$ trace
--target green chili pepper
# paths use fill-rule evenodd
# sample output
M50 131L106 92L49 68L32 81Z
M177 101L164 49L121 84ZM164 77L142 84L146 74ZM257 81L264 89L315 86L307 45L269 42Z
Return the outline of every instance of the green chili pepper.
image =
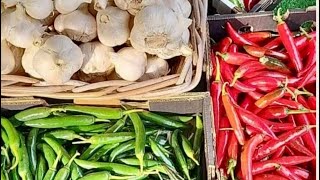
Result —
M126 122L127 116L124 116L124 117L120 119L112 126L106 130L106 133L111 133L116 132L123 128L124 127Z
M127 141L135 138L135 133L131 132L120 132L116 133L112 133L98 134L90 137L90 138L83 141L75 142L72 143L74 144L83 144L87 143L96 144L108 144L119 143Z
M44 178L45 174L46 173L48 168L47 167L46 161L42 155L39 155L39 156L36 172L36 176L35 176L37 180L42 180Z
M163 116L150 112L145 111L143 112L138 113L141 118L154 123L164 127L171 128L185 128L187 127L184 123L172 120Z
M13 168L15 169L11 170L9 176L10 174L10 178L7 179L10 180L8 179L16 180L20 180L19 173L18 175L17 168Z
M79 158L79 159L86 160L96 152L103 146L105 145L101 144L97 144L99 145L91 144L81 155Z
M15 160L13 164L10 168L9 170L11 170L17 167L20 160L21 160L21 156L19 150L21 142L20 139L19 135L17 131L11 123L7 118L1 117L1 125L4 129L8 137L9 143L9 145L11 152L15 158Z
M48 144L44 143L42 145L41 143L41 148L43 152L43 153L48 165L48 167L50 167L54 164L56 157L56 155L54 151Z
M134 126L136 136L135 141L135 152L137 159L139 159L140 163L140 167L141 173L143 170L143 161L145 152L146 138L146 134L144 125L142 121L137 113L130 113L129 116Z
M132 140L121 144L114 149L113 149L111 153L110 152L109 162L113 162L117 155L118 155L125 152L129 151L133 149L135 149L135 142L136 141Z
M152 160L156 158L154 157L153 153L149 152L148 152L146 153L145 154L144 159L148 160Z
M142 110L132 110L124 111L123 109L117 108L100 107L88 106L70 105L65 105L67 106L63 106L64 110L74 112L78 112L86 114L89 114L101 119L107 119L111 120L118 119L122 118L123 116L132 112L137 112Z
M32 178L32 174L30 170L29 156L27 151L26 142L25 144L25 139L22 134L21 136L20 134L21 145L19 149L21 157L21 158L18 164L18 173L22 180L31 180Z
M56 154L61 151L62 153L62 161L65 166L69 161L71 157L70 156L66 150L54 139L50 137L43 137L43 140L50 145L52 149L56 152ZM71 177L73 180L83 176L82 174L82 170L74 163L73 162L71 168L72 170Z
M70 154L75 154L77 151L79 147L80 146L74 145L70 145L72 146L68 148L71 149L67 152Z
M196 156L197 160L199 160L199 156L201 148L203 133L203 127L202 118L201 120L200 116L196 116L196 130L193 142L193 150L195 153L195 158Z
M23 122L18 120L13 116L7 119L12 123L12 124L14 127L18 127L22 125L23 123Z
M120 158L122 159L117 159L121 162L127 165L136 166L140 166L140 161L136 158ZM152 160L144 160L144 162L143 166L147 168L150 167L163 164L163 163L158 161Z
M142 175L139 173L141 173L139 169L134 167L121 164L114 163L100 162L95 162L83 160L77 159L75 159L75 162L81 167L88 170L93 169L101 169L113 172L114 173L122 175L135 175L133 176Z
M102 171L100 172L96 172L90 173L86 175L81 178L77 179L80 180L109 180L111 176L111 174L107 171Z
M9 140L8 136L5 131L1 128L1 137L3 141L6 148L9 147Z
M6 166L10 166L10 160L9 155L7 150L8 149L1 146L1 165L2 169L6 170L8 167Z
M172 161L170 161L172 160L168 158L159 147L161 147L151 138L149 138L149 142L151 147L152 152L162 161L166 164L173 168L174 168L174 165Z
M80 155L80 153L76 152L73 157L71 157L68 163L62 168L58 171L54 179L55 180L67 180L70 174L70 168L71 164L76 157Z
M99 124L94 124L86 126L71 126L66 128L74 131L78 133L83 132L91 132L97 130L101 130L105 131L104 129L109 127L111 125L108 123L103 123Z
M32 128L29 133L27 140L27 148L29 156L30 166L31 164L30 168L32 173L33 174L35 175L37 167L37 157L36 144L39 131L39 129L37 128Z
M71 141L75 139L85 140L86 139L81 136L77 134L72 130L69 130L60 129L52 131L51 131L43 135L46 136L52 136L56 138L57 139L62 139Z
M6 175L5 177L3 170L1 168L1 180L7 180L8 179Z
M63 109L62 108L58 108L40 107L34 107L36 108L31 108L20 112L14 115L16 116L14 116L17 120L22 121L27 121L37 119L45 118L50 116L53 112L58 111L63 111Z
M189 170L188 169L187 165L186 160L180 147L178 141L178 135L179 131L178 129L174 131L171 138L171 144L173 148L177 161L182 171L187 178L189 180L190 180Z
M192 160L199 166L199 162L196 160L195 156L195 152L193 150L191 145L189 141L184 135L180 134L182 139L182 146L184 151L187 156L188 157Z
M105 155L111 150L117 147L118 145L119 147L119 143L114 143L116 144L106 144L104 145L96 152L89 158L87 159L90 161L98 161L101 157Z
M184 116L178 115L180 116L173 116L167 117L178 121L180 121L186 123L192 120L193 118L193 116Z
M43 180L53 180L56 174L58 164L62 156L62 152L61 150L58 154L58 155L54 161L54 163L50 166L49 167L49 168L44 177Z
M108 122L108 120L106 120L96 119L96 118L92 116L82 115L68 115L66 116L60 117L56 116L54 117L50 117L33 120L28 121L24 122L24 125L32 127L43 128L61 128L71 126L83 126L90 125L96 122Z
M193 160L189 159L187 159L187 165L189 170L191 170L195 168L196 166L195 162Z

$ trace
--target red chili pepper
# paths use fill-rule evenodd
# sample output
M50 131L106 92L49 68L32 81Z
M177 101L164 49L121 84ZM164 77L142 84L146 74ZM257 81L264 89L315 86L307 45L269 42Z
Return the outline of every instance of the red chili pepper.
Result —
M308 34L308 36L310 36L310 37L304 36L306 35L304 35L294 38L294 41L295 45L299 51L300 51L306 47L308 43L308 41L310 38L311 37L311 38L316 38L316 31L314 31Z
M229 91L230 97L235 103L236 105L239 99L239 96L241 92L242 91L237 90L239 89L234 88L230 88Z
M262 77L269 77L283 79L287 78L289 79L287 75L279 72L274 71L262 70L263 71L258 71L250 73L245 74L243 77L243 79L249 79L255 77L261 76Z
M265 66L260 63L261 62L255 61L250 61L246 62L239 66L239 68L235 71L233 79L230 85L231 86L233 86L237 80L238 79L242 77L243 77L244 74L253 72L265 69Z
M272 154L271 159L276 159L282 157L285 151L285 148L287 147L283 146L281 147L280 148L276 150L276 152Z
M252 127L253 126L248 126L248 124L245 129L245 132L251 137L257 134L259 134L259 131Z
M265 119L264 118L264 122L271 128L273 132L282 132L294 129L296 126L292 123L281 123L269 121Z
M243 177L246 180L253 180L252 167L252 157L254 153L256 148L259 144L263 142L264 136L264 135L259 134L249 139L244 146L241 155L241 169Z
M219 124L222 112L221 103L220 105L221 100L220 96L221 94L221 90L222 86L221 77L220 63L218 58L214 58L216 59L216 72L215 79L211 84L210 90L212 102L214 104L213 109L213 115L214 121L213 119L213 124L215 128L215 132L217 133L219 128Z
M264 92L269 92L274 90L281 86L282 86L283 81L280 80L275 78L267 77L253 77L255 78L248 79L243 81L243 83L256 88L257 89Z
M228 52L228 50L230 46L232 43L232 39L230 37L226 37L219 42L219 50L218 50L219 52L224 53Z
M226 22L226 30L229 36L233 41L236 44L240 46L242 46L246 44L252 45L256 45L256 44L246 39L239 34L237 32L233 27L230 22Z
M231 82L233 78L233 73L231 69L230 70L230 65L226 63L223 61L220 62L221 66L221 71L223 79L226 82ZM242 92L248 92L255 91L255 88L251 86L243 84L242 82L238 81L237 81L234 86L235 89L237 89Z
M270 92L265 95L256 101L255 104L258 108L262 108L261 109L266 107L270 105L275 101L281 99L284 95L286 91L286 86L281 88L280 88Z
M299 72L301 71L303 66L302 61L302 59L298 50L296 46L295 47L294 39L292 35L292 33L287 25L282 19L281 14L280 16L281 8L279 8L278 11L276 18L278 23L277 25L277 29L280 37L284 46L288 53L291 61L296 71Z
M251 55L255 57L260 57L258 58L265 56L271 56L278 59L283 60L285 61L289 59L289 58L288 54L272 50L269 49L264 47L260 47L248 45L244 45L243 47L246 52Z
M258 116L249 111L244 109L239 106L236 106L236 109L240 118L246 124L252 127L257 130L261 133L270 137L274 139L278 139L276 136L267 124Z
M271 37L275 37L279 36L275 34L270 32L264 31L260 31L262 32L250 32L241 34L242 37L254 43L261 43L268 39L273 38Z
M304 63L304 67L301 72L298 73L298 77L300 77L304 75L306 75L306 73L310 73L309 72L313 66L315 63L316 65L316 41L317 40L313 39L308 43L308 47L307 48L309 52L309 56L308 54L306 61L307 60L305 64Z
M296 122L294 115L289 115L286 119L287 122L290 123L295 127L297 127ZM299 142L299 143L304 145L304 143L301 137L300 137L295 140L295 141Z
M298 176L304 179L309 179L310 175L310 172L307 170L297 166L288 166L287 168L293 173Z
M298 88L302 88L303 87L307 84L308 84L308 82L316 73L316 64L313 64L309 71L308 72L301 80L299 83Z
M302 180L302 179L290 171L287 167L284 166L280 166L277 170L278 173L283 176L288 178L290 180Z
M245 10L248 12L260 1L258 0L244 0L243 3L244 1Z
M298 142L300 141L293 141L289 143L288 146L294 151L300 153L304 155L306 155L310 157L314 157L314 155L310 150L300 143Z
M275 38L265 45L263 46L266 48L272 50L274 50L278 48L282 45L282 42L280 37L277 37Z
M285 156L275 159L264 161L266 162L270 162L275 163L286 166L291 166L301 164L308 162L309 162L315 159L315 158L313 155L312 157L308 156Z
M258 61L258 58L251 56L247 54L237 52L233 53L231 52L223 53L223 54L219 52L216 52L216 55L220 56L226 63L234 65L240 65L248 61Z
M297 138L300 137L308 132L310 129L315 127L316 126L305 125L304 126L300 126L290 131L284 133L277 137L280 139L276 140L270 140L259 149L258 150L254 157L254 160L259 160L273 153L280 147Z
M306 115L307 116L310 123L310 124L315 125L316 123L316 115L315 117L316 110L311 110L309 114L308 112ZM305 108L310 109L310 107L307 101L308 100L304 98L306 97L299 95L301 96L297 96L297 101L302 104Z
M217 168L219 168L222 164L223 161L226 156L227 150L228 141L230 133L230 131L228 130L219 130L217 133L217 147L220 147L218 148L217 149L217 156L216 160ZM221 119L220 124L220 128L230 128L230 124L228 119L229 118L225 117Z
M239 51L239 47L235 44L231 44L229 47L228 52L235 53Z
M245 139L245 138L241 124L240 120L237 113L233 103L229 96L229 94L226 90L226 87L227 83L224 83L222 89L222 101L228 118L232 128L233 128L235 134L240 145L244 145Z
M316 108L316 97L314 96L309 96L307 100L308 104L310 108L310 109L315 110Z
M287 74L291 74L291 71L289 69L284 63L277 59L269 56L264 56L259 59L259 62L264 65L267 69L276 71Z
M314 154L316 154L316 139L314 134L312 130L310 128L302 137L303 141L306 147ZM299 125L310 125L310 123L308 117L307 118L306 114L297 114L299 115L295 115L296 124Z
M266 119L275 119L286 118L288 115L293 114L299 114L310 113L314 113L317 111L308 109L293 110L283 106L269 106L261 110L258 114L258 116L259 116Z
M249 110L247 109L251 109L249 108L253 103L254 105L255 100L251 97L250 96L246 96L242 102L241 102L240 106L243 108Z
M228 161L227 174L230 174L232 179L233 180L235 179L234 174L234 169L236 168L238 156L239 145L236 137L234 133L232 132L231 131L228 147L228 156L229 160Z
M271 174L260 174L256 176L255 175L253 179L256 180L269 180L267 179L272 180L286 180L288 179L284 177L279 175Z

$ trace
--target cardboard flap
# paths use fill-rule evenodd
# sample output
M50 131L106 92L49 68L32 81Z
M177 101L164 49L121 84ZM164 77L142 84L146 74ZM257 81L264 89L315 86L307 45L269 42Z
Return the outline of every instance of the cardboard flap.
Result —
M32 107L36 106L40 106L40 105L44 106L48 106L48 104L44 99L29 97L21 97L17 98L1 98L1 109L12 110L21 110Z

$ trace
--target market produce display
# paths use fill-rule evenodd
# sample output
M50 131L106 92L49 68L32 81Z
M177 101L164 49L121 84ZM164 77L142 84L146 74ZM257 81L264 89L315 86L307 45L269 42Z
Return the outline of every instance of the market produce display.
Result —
M190 56L194 53L191 48L190 33L189 27L193 21L189 18L192 10L189 0L142 1L120 0L53 0L1 0L1 75L16 75L29 76L40 80L42 86L63 85L81 86L89 83L110 80L126 80L128 85L132 82L153 79L176 73L171 71L174 67L170 66L167 60L183 56Z
M26 180L39 179L49 180L77 179L81 180L100 179L171 179L175 180L194 179L201 177L201 161L203 141L203 125L201 116L178 115L167 113L157 113L139 109L128 109L71 105L60 105L49 107L37 107L18 112L11 117L1 117L1 179L19 179Z
M315 133L316 125L316 30L302 28L297 31L290 30L280 13L280 8L275 18L277 22L276 33L266 32L254 32L238 33L230 22L225 23L225 29L228 35L212 47L212 54L211 58L213 67L211 86L214 119L212 123L215 130L217 142L216 147L216 165L219 170L219 177L227 179L244 179L248 180L257 179L316 179L316 137Z

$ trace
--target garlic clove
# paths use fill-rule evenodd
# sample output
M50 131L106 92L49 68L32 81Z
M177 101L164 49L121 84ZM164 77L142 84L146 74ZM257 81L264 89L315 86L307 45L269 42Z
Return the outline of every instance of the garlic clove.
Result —
M147 64L145 74L138 80L145 80L157 78L167 75L170 71L168 62L165 60L156 56L149 56L147 60Z
M162 5L162 2L157 0L141 0L137 1L127 0L114 0L116 6L123 10L127 10L130 14L135 15L142 9L147 6L155 4L159 4L160 2Z
M25 49L24 55L22 57L22 65L26 73L27 73L31 76L38 79L42 79L42 76L37 73L34 68L33 65L33 59L36 53L39 51L40 47L35 45Z
M8 42L4 40L2 41L1 42L1 74L19 74L23 73L23 69L21 66L21 62L22 56L24 52L24 49L16 47L8 43Z
M54 84L62 84L70 80L73 74L79 70L82 66L83 60L84 55L82 54L81 50L77 45L73 43L71 39L66 36L62 35L54 35L46 40L46 42L41 46L39 50L35 55L33 59L33 66L35 70L43 79L49 83Z
M98 12L96 17L97 25L97 31L100 42L107 46L112 47L124 44L128 39L130 34L130 30L129 25L130 17L129 13L120 9L116 7L109 6L104 10L102 10Z
M142 77L145 72L147 64L147 57L145 53L143 52L138 51L132 47L125 47L121 49L116 53L111 53L111 58L112 62L115 66L115 70L118 75L123 79L129 81L135 81Z
M54 26L56 30L64 35L66 35L75 41L86 42L88 42L92 40L97 37L97 26L95 18L90 14L88 10L86 5L82 5L79 9L72 12L68 14L62 14L58 15L54 22Z
M54 3L56 10L62 14L66 14L70 13L74 11L83 3L91 3L92 0L55 0Z
M111 60L110 53L115 51L111 48L106 46L99 42L89 42L87 43L81 44L79 47L81 48L82 52L85 56L84 55L83 63L81 69L84 73L88 74L97 73L102 73L107 72L107 74L110 74L114 68L114 66L111 62Z
M54 9L52 0L21 0L21 2L25 8L28 15L29 15L35 19L44 19L48 17Z

